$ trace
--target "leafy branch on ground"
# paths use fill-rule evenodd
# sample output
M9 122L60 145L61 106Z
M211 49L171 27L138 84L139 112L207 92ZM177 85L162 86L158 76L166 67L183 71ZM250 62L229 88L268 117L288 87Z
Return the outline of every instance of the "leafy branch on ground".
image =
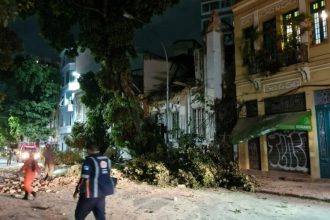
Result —
M218 155L214 156L215 152L202 148L195 143L193 135L184 135L184 142L181 142L177 148L168 148L166 152L166 156L162 155L144 155L129 161L124 170L125 175L132 180L140 181L159 186L173 186L184 185L191 188L210 187L221 187L233 190L238 189L248 191L254 191L257 184L255 178L245 174L239 169L237 162L232 161Z

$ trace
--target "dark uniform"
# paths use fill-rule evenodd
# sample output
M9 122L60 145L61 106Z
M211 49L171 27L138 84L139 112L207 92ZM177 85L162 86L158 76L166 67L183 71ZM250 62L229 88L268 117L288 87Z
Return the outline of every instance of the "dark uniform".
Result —
M94 215L96 220L105 220L105 197L114 193L114 184L112 178L110 177L111 171L111 162L109 158L98 154L94 154L87 157L84 161L82 167L81 178L77 187L77 190L79 187L79 198L75 212L75 216L76 220L82 220L92 211Z

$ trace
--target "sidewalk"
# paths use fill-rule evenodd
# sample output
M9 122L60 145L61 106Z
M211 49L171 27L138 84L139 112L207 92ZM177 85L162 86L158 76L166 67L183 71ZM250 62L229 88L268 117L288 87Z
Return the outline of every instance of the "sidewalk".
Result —
M287 196L297 197L301 198L317 200L321 201L330 202L330 179L312 179L309 175L305 174L288 173L284 172L271 171L267 172L246 170L244 172L256 177L260 185L256 190L256 192L273 194Z

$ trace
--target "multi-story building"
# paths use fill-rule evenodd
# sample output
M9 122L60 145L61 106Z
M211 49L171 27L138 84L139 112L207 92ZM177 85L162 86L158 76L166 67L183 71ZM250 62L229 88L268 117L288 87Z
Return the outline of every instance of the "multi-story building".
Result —
M60 66L61 82L61 86L58 116L58 124L59 122L58 131L58 144L59 150L63 151L67 150L67 146L65 143L65 138L70 134L73 125L76 121L80 122L84 122L86 119L86 113L87 109L81 102L80 98L82 94L78 80L81 74L88 73L86 72L92 71L94 72L99 70L100 66L94 62L94 59L91 54L90 50L86 49L84 52L80 52L78 56L73 58L69 57L65 54L65 50L60 54L61 61Z
M330 75L330 49L328 19L327 13L330 9L329 0L240 0L232 8L234 14L235 32L236 92L240 116L232 134L232 142L238 145L240 167L244 169L255 169L265 171L285 171L295 173L307 174L314 178L330 178Z
M180 41L176 42L176 56L169 59L169 69L170 97L169 102L168 125L167 130L169 133L168 137L170 142L175 143L180 134L196 134L199 141L199 143L207 145L214 140L215 130L215 115L213 107L214 105L214 100L222 98L222 80L225 73L225 62L223 42L223 37L220 19L217 13L213 11L205 37L205 47L202 47L194 41ZM158 57L145 57L144 72L144 90L146 95L150 88L157 88L161 91L166 91L164 84L166 80L166 62ZM163 122L163 125L167 125L166 120L166 108L165 95L164 92L161 101L153 102L149 107L148 112L158 117L158 121ZM150 82L159 82L163 87L156 86L155 83L150 84Z
M160 127L160 131L171 143L175 143L181 132L190 133L191 127L190 119L191 112L187 100L186 93L182 94L182 89L189 84L195 83L195 75L193 51L201 46L194 40L179 40L174 43L175 50L174 55L168 58L168 62L162 57L151 54L144 54L143 71L143 77L144 97L148 100L148 104L144 105L146 113L157 121ZM166 105L167 77L169 77L168 81L169 83L169 95L168 110ZM165 130L169 131L166 136Z

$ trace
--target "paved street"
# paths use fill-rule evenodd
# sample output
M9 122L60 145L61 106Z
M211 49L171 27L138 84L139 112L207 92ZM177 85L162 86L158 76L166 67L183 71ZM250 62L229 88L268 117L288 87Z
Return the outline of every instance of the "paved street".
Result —
M17 163L16 161L12 161L10 166L7 166L7 159L2 157L0 157L0 168L13 168L21 166L23 163Z
M196 219L205 220L229 220L233 219L252 220L276 219L287 220L298 220L302 219L325 220L329 219L329 215L330 203L318 201L260 193L252 193L224 190L226 189L205 189L195 190L184 188L161 188L152 186L145 184L139 184L131 182L125 179L120 179L118 185L115 195L107 198L107 204L106 211L107 219L120 220L163 220L167 219L172 220L192 220ZM76 202L72 197L76 181L69 181L69 185L60 186L54 191L57 193L38 192L38 196L36 200L24 201L18 198L14 198L8 195L0 195L0 219L44 220L73 219ZM93 216L90 215L86 220L93 220Z

